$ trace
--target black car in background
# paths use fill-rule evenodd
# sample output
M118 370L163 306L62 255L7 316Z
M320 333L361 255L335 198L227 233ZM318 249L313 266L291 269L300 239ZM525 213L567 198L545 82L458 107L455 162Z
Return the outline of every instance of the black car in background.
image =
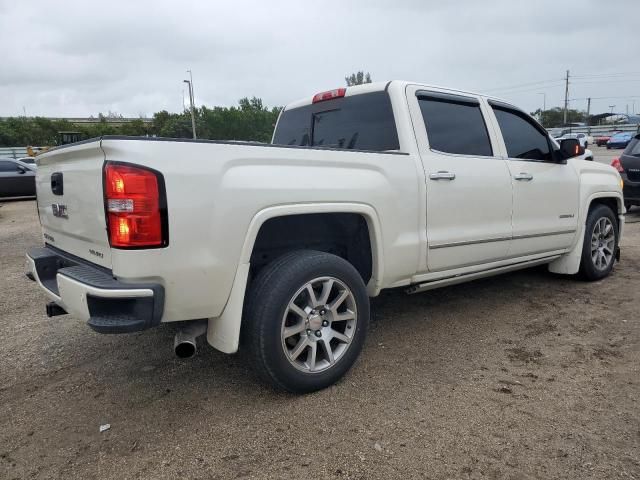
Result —
M0 159L0 200L23 197L35 197L35 168L27 164L22 163L12 159Z
M611 165L619 171L624 183L623 191L625 206L627 210L634 205L640 205L640 134L633 137L619 158L614 158Z

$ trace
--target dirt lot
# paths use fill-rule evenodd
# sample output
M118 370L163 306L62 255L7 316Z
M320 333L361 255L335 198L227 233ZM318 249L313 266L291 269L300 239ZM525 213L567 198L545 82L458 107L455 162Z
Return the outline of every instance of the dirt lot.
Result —
M374 301L374 325L361 359L348 376L334 388L301 398L276 392L258 383L241 356L226 356L205 346L194 360L178 361L172 354L173 328L166 326L138 334L115 336L98 335L80 322L63 316L48 320L44 314L45 296L22 274L25 248L40 241L33 201L5 203L0 210L0 406L0 478L205 478L454 478L573 479L640 478L640 297L640 209L629 215L621 262L607 280L589 284L536 269L412 296L397 292L386 293ZM111 429L99 434L99 425L108 423Z

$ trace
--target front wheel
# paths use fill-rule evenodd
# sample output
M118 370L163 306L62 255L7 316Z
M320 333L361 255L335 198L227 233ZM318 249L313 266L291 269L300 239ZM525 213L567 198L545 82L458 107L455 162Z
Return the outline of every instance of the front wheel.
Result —
M249 349L255 369L262 378L276 387L295 393L307 393L327 387L339 380L354 364L364 344L369 324L369 301L363 279L355 268L341 257L318 251L301 250L284 255L262 269L253 283L248 295L243 322L244 340Z
M618 241L618 235L617 220L615 214L608 206L602 205L596 205L588 214L584 236L583 249L580 267L580 272L585 279L590 281L599 280L609 275L613 268Z

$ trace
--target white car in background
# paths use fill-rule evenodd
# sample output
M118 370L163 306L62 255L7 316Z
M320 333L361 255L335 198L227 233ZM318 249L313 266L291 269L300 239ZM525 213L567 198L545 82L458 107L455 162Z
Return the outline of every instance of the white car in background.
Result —
M555 139L559 142L562 140L567 139L573 138L577 139L582 147L585 148L591 143L593 143L593 138L584 133L565 133L565 134Z
M23 157L16 160L19 163L28 167L29 168L33 169L37 168L37 165L34 157L27 156L29 157Z
M593 152L589 149L583 147L585 152L573 158L584 160L591 161L595 160L594 159ZM580 141L580 139L576 137L571 137L567 136L572 134L567 134L560 137L552 139L556 142L558 148L560 148L560 141L569 138L574 138ZM583 134L577 134L579 135L585 135ZM582 143L579 144L582 146Z

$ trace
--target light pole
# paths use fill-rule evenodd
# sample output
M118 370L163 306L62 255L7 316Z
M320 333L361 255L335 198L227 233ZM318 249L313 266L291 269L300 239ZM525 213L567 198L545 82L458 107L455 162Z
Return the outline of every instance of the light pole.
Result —
M542 92L537 94L539 95L543 95L543 108L541 112L540 118L540 122L544 127L544 119L543 117L546 110L546 93Z
M193 90L192 73L190 69L186 71L190 74L190 80L184 80L184 83L188 83L190 103L190 107L192 126L193 139L197 139L196 132L195 112L194 105L194 95Z

